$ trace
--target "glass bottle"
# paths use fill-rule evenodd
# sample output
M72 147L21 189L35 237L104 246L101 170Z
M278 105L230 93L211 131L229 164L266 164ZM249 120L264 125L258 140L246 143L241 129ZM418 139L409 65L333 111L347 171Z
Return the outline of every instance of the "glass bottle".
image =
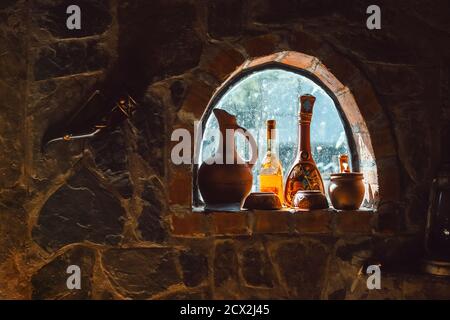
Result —
M276 194L279 198L282 204L284 202L283 187L283 174L282 165L279 159L277 150L276 137L276 120L267 120L267 151L265 156L261 164L260 175L259 174L260 186L260 192L272 192Z
M313 108L315 101L315 97L309 94L300 96L300 105L298 137L298 149L296 158L293 165L290 170L286 180L285 189L285 204L288 206L292 206L292 202L297 191L302 190L320 190L324 195L324 185L319 171L312 157L310 141L310 125L312 117Z
M349 159L348 155L346 154L340 154L339 157L339 159L340 173L348 173L350 172Z

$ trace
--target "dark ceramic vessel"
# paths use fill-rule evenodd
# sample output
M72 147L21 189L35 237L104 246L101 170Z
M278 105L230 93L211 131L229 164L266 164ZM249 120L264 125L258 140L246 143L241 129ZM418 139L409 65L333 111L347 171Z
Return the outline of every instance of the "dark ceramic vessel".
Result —
M363 174L356 172L350 172L348 173L338 173L330 175L330 183L328 189L330 199L334 208L340 210L357 210L361 205L364 198L365 189L363 181Z
M243 208L246 209L275 210L279 210L283 207L279 198L275 193L271 192L254 192L249 194L244 203Z
M243 201L251 190L253 178L252 172L252 168L257 159L258 153L256 143L253 137L246 129L239 126L236 121L236 117L220 109L214 109L213 111L218 121L221 135L218 149L214 157L211 157L201 164L198 173L198 184L203 199L207 207L213 205L223 205L227 206L232 205L240 207ZM249 142L252 149L252 159L249 161L245 161L239 156L234 143L234 139L227 139L226 129L237 130L236 132L244 133Z
M293 201L293 206L297 209L301 211L305 211L325 209L329 208L328 202L325 196L321 191L317 190L299 190L295 195Z

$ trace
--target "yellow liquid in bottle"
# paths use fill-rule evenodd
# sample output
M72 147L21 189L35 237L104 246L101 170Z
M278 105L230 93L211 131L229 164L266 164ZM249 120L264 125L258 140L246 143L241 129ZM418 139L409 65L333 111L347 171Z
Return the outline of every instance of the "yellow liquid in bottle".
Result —
M271 175L265 175L261 174L259 177L260 183L260 188L261 192L272 192L276 194L279 198L282 204L284 203L283 186L283 178L281 174Z

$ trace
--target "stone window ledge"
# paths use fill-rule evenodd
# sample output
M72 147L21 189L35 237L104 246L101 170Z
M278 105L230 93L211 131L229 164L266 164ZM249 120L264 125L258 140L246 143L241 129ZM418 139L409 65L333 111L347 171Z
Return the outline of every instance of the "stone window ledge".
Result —
M329 235L345 235L349 234L370 235L374 233L373 227L376 216L372 210L362 209L363 210L345 211L331 209L319 210L307 212L294 212L290 209L268 211L264 210L246 210L234 212L216 211L203 211L194 208L191 212L181 213L171 213L170 222L172 235L176 237L198 237L221 236L248 236L260 234L295 234L299 235L306 234Z

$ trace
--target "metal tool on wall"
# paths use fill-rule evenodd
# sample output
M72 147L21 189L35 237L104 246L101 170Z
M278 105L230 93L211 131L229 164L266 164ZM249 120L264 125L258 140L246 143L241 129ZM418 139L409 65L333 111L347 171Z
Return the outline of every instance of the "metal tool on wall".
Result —
M68 142L76 140L93 138L102 131L113 128L125 119L130 118L136 109L137 105L136 101L128 94L118 99L108 110L107 106L110 105L100 91L96 90L89 97L84 104L73 113L69 120L59 123L54 126L49 128L44 136L42 147L43 153L51 145L58 142ZM99 117L95 115L101 113L106 110L106 115L97 120ZM96 109L95 104L100 107Z

